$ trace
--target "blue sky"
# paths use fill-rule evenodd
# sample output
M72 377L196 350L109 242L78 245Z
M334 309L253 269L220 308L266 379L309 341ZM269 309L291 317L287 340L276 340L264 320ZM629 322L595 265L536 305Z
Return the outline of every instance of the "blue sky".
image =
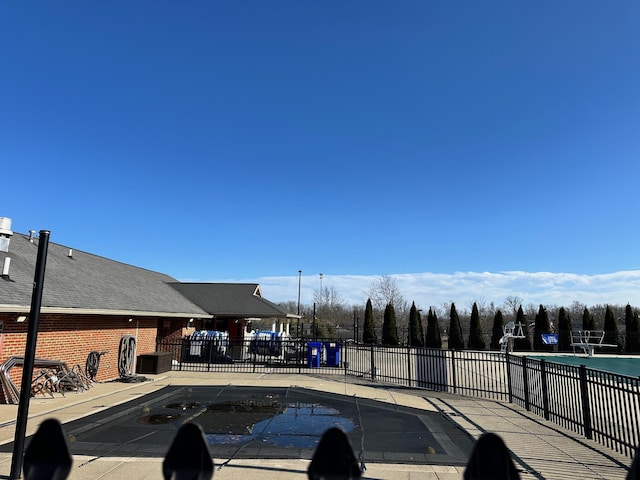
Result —
M51 241L192 281L265 280L265 296L277 301L297 298L297 271L303 270L306 284L313 285L321 271L330 279L370 278L380 275L404 275L425 282L420 302L437 304L463 294L491 300L485 278L472 286L453 281L465 273L547 272L603 279L602 275L640 270L640 87L640 4L636 0L540 2L298 1L3 2L0 6L0 170L2 182L1 216L12 218L14 231L49 229ZM343 286L342 294L349 299L362 296L362 288ZM520 296L546 295L518 284ZM632 297L638 278L624 282ZM266 287L274 276L285 291ZM588 293L572 289L575 298Z

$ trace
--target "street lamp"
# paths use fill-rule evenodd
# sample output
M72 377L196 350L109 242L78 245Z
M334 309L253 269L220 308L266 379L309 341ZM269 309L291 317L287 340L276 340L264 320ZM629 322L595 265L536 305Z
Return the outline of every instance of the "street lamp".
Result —
M357 310L355 306L354 305L353 320L353 338L355 343L359 342L358 341L358 321L359 319L357 315Z
M298 296L297 307L297 311L298 317L300 314L300 303L301 283L301 276L302 270L299 270L298 273L299 275L298 280Z
M321 273L319 274L320 284L320 294L322 297L323 292L322 287L323 273Z
M300 269L298 272L299 277L298 278L298 293L297 312L298 318L297 320L296 337L300 338L300 303L301 281L301 275L302 271Z

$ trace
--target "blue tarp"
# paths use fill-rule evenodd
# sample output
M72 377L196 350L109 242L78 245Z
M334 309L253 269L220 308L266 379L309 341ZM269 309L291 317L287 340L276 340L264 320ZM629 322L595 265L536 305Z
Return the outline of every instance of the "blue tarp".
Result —
M249 352L253 354L272 356L278 356L282 355L282 343L283 337L281 333L270 331L256 331L252 333L252 338L249 347Z

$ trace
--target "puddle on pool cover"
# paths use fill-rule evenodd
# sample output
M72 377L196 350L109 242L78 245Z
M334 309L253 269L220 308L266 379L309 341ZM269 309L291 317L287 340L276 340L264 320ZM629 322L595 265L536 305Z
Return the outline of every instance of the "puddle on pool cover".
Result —
M150 415L144 416L138 419L138 422L142 424L155 425L167 424L175 421L183 415L177 414L154 414Z
M184 411L196 409L202 406L199 402L183 402L181 403L173 403L166 405L166 408L171 409L175 409Z
M348 432L354 429L355 425L353 421L340 415L339 411L321 404L293 402L282 404L273 400L228 402L210 405L200 414L191 419L202 426L208 443L214 445L242 444L256 439L268 445L286 447L311 449L316 447L322 435L328 428L337 426Z

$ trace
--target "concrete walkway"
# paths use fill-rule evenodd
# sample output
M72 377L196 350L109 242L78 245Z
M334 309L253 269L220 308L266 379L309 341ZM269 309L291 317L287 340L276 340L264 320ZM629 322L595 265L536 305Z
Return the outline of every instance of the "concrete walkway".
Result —
M160 375L147 375L150 381L135 383L108 382L95 384L89 391L51 398L35 397L31 399L27 435L34 433L40 422L48 418L56 418L63 424L135 399L169 385L224 385L278 387L296 386L320 391L371 399L431 411L440 411L456 424L475 438L486 432L498 433L510 449L523 479L605 479L610 480L625 479L632 459L599 445L508 403L426 391L401 389L347 379L288 374L273 374L269 375L181 372L170 372ZM162 458L124 458L75 456L70 478L75 480L162 479ZM258 478L262 480L305 479L308 460L246 460L234 459L221 468L216 467L214 479L229 480ZM464 467L367 463L363 478L397 480L421 479L428 480L453 480L462 478ZM17 405L0 405L0 445L14 440ZM0 478L8 478L11 466L11 455L3 452L0 456ZM216 465L221 465L224 460L215 458Z

